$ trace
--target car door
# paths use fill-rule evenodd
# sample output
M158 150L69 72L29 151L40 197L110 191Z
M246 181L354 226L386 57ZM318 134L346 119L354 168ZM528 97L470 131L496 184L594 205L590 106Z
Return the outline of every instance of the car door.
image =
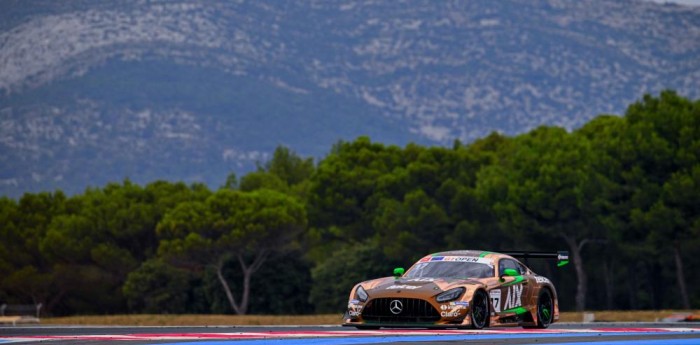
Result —
M499 286L490 291L490 297L494 312L498 314L507 314L511 313L520 314L524 311L526 297L529 293L528 289L531 284L528 284L527 269L516 261L511 259L504 258L499 260L498 265L498 276L504 278L499 281ZM520 275L514 277L505 275L505 270L509 268L516 270Z

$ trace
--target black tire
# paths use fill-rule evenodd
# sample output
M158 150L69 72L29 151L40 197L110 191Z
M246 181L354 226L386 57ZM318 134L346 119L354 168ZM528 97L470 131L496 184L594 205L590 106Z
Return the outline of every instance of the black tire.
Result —
M376 330L380 328L379 326L361 326L357 325L359 326L354 326L359 330Z
M537 303L537 323L535 328L539 328L543 329L547 328L551 325L553 321L554 311L554 303L552 295L549 289L545 289L540 292Z
M471 302L470 314L471 318L471 327L474 329L481 329L488 326L488 322L490 317L490 307L489 298L485 291L481 290L477 290L474 295Z

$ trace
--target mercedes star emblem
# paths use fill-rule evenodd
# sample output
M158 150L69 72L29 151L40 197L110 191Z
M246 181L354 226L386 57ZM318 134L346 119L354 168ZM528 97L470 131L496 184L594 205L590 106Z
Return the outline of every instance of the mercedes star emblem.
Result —
M390 310L393 314L397 315L401 313L403 308L402 302L398 300L392 300L390 303Z

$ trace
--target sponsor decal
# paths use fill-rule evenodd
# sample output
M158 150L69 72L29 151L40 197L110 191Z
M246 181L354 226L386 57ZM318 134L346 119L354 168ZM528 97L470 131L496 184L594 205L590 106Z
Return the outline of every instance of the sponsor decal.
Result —
M500 312L501 310L501 290L499 289L495 289L490 291L489 295L490 295L492 305L495 312Z
M436 280L433 278L411 278L413 279L404 280L407 282L432 282Z
M348 304L348 308L354 308L359 307L361 308L360 304L359 306L360 301L355 299L351 300L350 300Z
M362 311L364 306L358 304L361 302L358 300L350 300L348 306L348 313L350 317L355 317L360 316L361 312Z
M479 259L481 258L476 257L472 257L452 256L447 256L445 257L444 257L443 261L447 261L464 262L479 262Z
M427 255L429 256L426 256L419 260L419 262L427 262L431 260L432 256L431 255Z
M453 256L438 256L430 258L430 261L436 261L459 262L471 262L485 264L489 266L493 266L493 262L492 260L480 257Z
M441 317L457 317L461 314L460 313L459 311L454 311L446 312L448 311L444 311L440 313Z
M442 311L441 315L444 313L451 314L447 316L448 317L452 317L457 316L460 312L460 310L462 310L467 307L468 307L469 303L467 302L463 302L459 301L457 302L451 302L447 304L442 304L441 303L440 308L443 312ZM452 314L456 314L454 315L450 315Z
M509 287L506 299L504 303L503 309L513 309L522 306L522 294L524 287L523 285L514 285Z
M390 289L406 289L411 290L420 288L420 286L408 285L395 285L395 284L386 288L387 290Z
M544 283L550 283L549 279L545 277L539 276L535 276L535 280L536 282L541 284Z
M522 296L524 288L525 287L521 284L509 286L505 289L506 293L506 297L504 301L502 298L502 289L497 289L491 290L489 294L490 296L494 312L498 313L503 312L508 312L514 309L522 306Z

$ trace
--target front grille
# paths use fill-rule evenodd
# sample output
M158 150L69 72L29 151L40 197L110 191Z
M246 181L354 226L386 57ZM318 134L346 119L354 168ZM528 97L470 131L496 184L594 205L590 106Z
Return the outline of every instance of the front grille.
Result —
M422 299L406 298L377 298L369 301L366 305L362 313L363 319L368 322L387 323L432 323L437 321L441 318L439 312L428 302ZM395 313L397 310L392 313L392 301L396 301L400 302L402 309L399 313Z

